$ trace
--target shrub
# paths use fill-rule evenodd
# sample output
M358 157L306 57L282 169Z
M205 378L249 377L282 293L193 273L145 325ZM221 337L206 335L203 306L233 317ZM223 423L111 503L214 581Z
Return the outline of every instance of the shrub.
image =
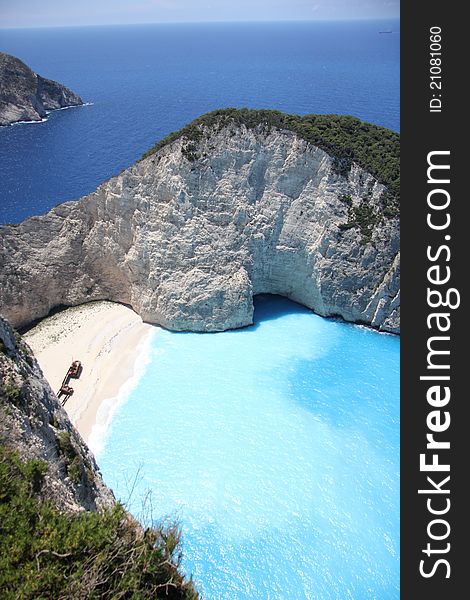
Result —
M348 206L352 206L352 198L350 194L346 194L348 195L341 195L338 197L340 201L347 205Z
M5 394L9 401L16 405L21 395L21 387L15 383L10 381L6 381L3 386Z
M340 230L346 230L355 227L359 227L361 234L363 243L367 243L371 241L374 228L381 222L382 215L375 210L373 206L368 203L366 198L363 198L359 204L354 206L348 203L348 222L339 225Z
M105 512L84 512L74 515L63 514L38 496L46 467L45 462L34 460L23 463L15 452L0 445L0 589L5 600L48 598L59 600L82 598L111 600L119 598L140 599L195 600L199 597L192 584L181 575L179 568L181 559L180 542L181 531L177 525L163 526L143 530L119 504Z
M227 108L214 111L201 116L182 129L169 135L161 140L145 153L142 158L146 158L165 146L180 138L184 138L189 142L198 142L204 135L204 128L208 127L218 131L224 127L232 125L243 125L249 129L264 127L268 132L272 127L293 131L300 137L310 143L321 148L334 157L334 167L339 174L347 174L353 162L357 163L389 189L391 198L399 198L400 180L400 139L399 134L383 127L363 122L359 119L351 116L329 115L308 115L302 116L286 114L275 110L260 110Z
M57 441L60 452L69 460L67 461L73 461L77 457L77 453L72 443L70 433L66 431L61 431L57 436Z

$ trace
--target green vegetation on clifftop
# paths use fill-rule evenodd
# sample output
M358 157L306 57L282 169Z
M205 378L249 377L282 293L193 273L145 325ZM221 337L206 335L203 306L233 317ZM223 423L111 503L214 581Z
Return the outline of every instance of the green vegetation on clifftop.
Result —
M49 503L40 499L41 486L48 464L39 460L21 461L16 452L10 450L0 443L0 582L1 596L6 600L49 598L68 600L73 598L102 599L139 599L196 600L198 596L191 582L185 580L179 571L181 556L179 546L180 531L177 526L150 528L144 531L120 505L103 512L83 512L73 515L61 513Z
M286 114L275 110L261 110L228 108L211 112L201 116L182 129L169 135L160 141L142 156L146 158L165 146L180 138L185 138L189 143L189 147L184 147L187 160L196 160L195 145L204 135L204 127L219 129L233 124L246 126L249 130L261 126L291 131L311 144L321 148L334 157L336 170L342 174L346 174L354 161L388 188L395 200L399 197L400 183L400 134L383 127L363 122L359 119L351 116L329 115L308 115L302 116Z

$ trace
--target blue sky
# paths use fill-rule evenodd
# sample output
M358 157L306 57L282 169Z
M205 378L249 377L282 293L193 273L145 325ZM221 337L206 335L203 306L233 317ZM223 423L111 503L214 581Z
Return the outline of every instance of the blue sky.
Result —
M370 18L387 19L399 17L399 0L0 0L0 27L30 27L140 23L165 22L247 21L315 20L320 19L365 19Z

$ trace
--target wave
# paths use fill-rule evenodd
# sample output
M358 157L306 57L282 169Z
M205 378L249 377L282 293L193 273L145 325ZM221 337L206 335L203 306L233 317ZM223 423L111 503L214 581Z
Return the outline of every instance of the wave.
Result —
M10 126L14 126L24 124L40 124L48 121L48 116L52 113L59 111L75 108L80 108L86 106L92 106L95 104L92 102L86 102L80 105L75 105L63 107L46 111L46 117L39 120L24 120L15 122L10 124Z
M75 105L67 106L49 110L46 111L47 116L48 115L55 112L70 109L76 108L80 108L86 106L91 106L95 104L92 102L85 102L85 103L77 105Z
M18 121L10 124L10 126L14 126L24 124L38 124L43 123L47 121L47 118L45 117L39 120L30 120Z
M126 402L139 383L152 359L152 341L156 330L151 330L145 337L137 348L134 371L132 375L121 387L117 395L102 401L98 409L96 417L96 421L92 428L88 441L88 446L96 457L103 451L109 431L109 429L117 410Z
M369 325L353 323L347 323L358 329L360 329L368 332L372 332L381 335L385 336L400 337L400 334L395 333L381 330L379 330Z

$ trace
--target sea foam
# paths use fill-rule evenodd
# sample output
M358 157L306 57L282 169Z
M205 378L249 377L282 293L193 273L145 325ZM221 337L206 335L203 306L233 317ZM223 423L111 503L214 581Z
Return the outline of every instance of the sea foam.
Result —
M117 395L102 401L97 412L96 421L93 426L88 441L88 445L96 457L100 455L105 445L107 436L114 416L116 412L129 398L143 376L148 366L152 360L152 341L155 334L156 330L152 328L145 336L137 348L136 353L135 366L132 376L121 386Z

